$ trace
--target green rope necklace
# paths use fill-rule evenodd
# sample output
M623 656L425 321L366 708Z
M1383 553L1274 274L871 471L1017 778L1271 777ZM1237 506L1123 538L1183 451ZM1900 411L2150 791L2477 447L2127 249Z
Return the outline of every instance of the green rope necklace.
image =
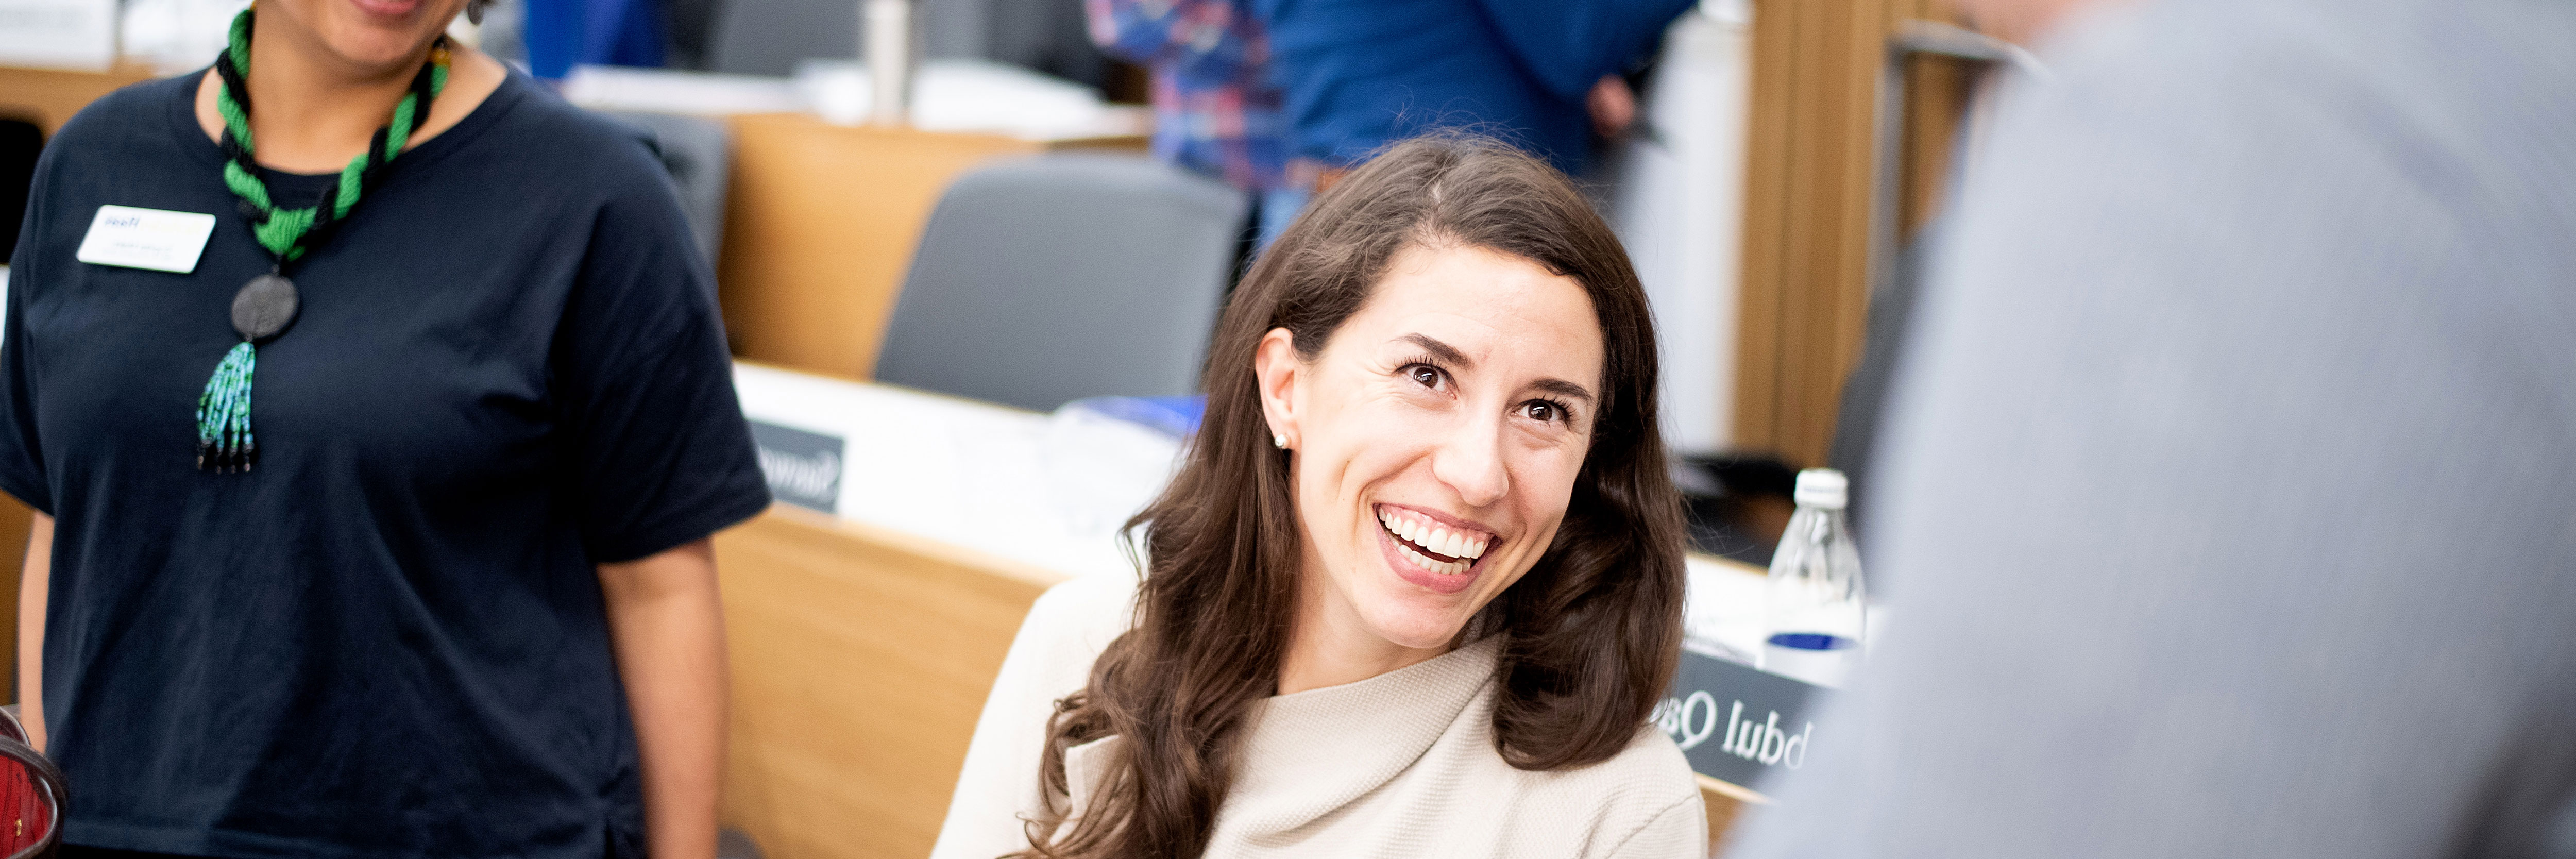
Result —
M258 174L249 120L251 105L247 84L253 12L247 8L233 20L228 47L214 65L222 83L216 102L224 124L220 142L227 156L222 179L236 197L257 241L274 259L271 272L255 277L238 291L231 305L231 322L243 340L226 354L205 386L197 407L197 467L219 473L250 470L258 456L250 424L251 396L257 344L275 338L293 322L300 304L296 288L283 272L284 266L301 258L340 222L427 120L430 105L447 80L450 55L444 35L433 45L430 56L394 109L390 122L372 137L369 150L353 159L312 207L281 209Z

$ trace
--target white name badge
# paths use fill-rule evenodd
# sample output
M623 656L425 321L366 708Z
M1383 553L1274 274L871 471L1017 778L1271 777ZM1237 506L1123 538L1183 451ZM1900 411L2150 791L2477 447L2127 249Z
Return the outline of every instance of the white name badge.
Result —
M101 205L76 255L76 259L84 263L165 271L186 274L194 269L216 223L215 215L111 205Z

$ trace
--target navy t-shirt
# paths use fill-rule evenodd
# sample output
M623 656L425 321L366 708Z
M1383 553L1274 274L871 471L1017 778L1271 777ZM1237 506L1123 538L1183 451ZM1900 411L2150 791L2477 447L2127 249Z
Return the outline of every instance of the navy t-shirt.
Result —
M574 108L515 74L461 123L398 158L326 241L287 269L303 299L294 327L258 349L251 415L260 458L252 472L216 475L195 468L196 398L237 339L227 309L238 287L271 267L218 174L224 159L192 114L197 75L130 86L83 110L44 151L10 277L0 360L0 488L56 518L42 681L51 748L71 784L67 839L78 844L215 856L597 857L641 854L638 760L594 564L651 556L757 514L769 501L734 390L708 269L656 160L636 134ZM75 252L102 204L214 214L218 221L192 274L78 263ZM269 174L283 201L313 200L331 178Z

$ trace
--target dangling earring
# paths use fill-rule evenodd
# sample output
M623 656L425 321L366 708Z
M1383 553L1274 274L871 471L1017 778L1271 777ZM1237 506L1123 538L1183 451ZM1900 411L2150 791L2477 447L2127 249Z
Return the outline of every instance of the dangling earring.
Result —
M1287 448L1288 440L1284 434L1275 434L1273 439L1275 447L1283 450Z

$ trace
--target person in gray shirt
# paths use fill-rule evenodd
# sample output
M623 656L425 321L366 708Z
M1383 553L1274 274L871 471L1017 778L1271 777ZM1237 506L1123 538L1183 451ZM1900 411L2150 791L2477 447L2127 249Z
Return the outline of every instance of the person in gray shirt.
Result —
M1812 763L1774 785L1780 803L1754 817L1727 854L1742 859L1805 857L2576 857L2576 3L2565 0L2161 0L2077 10L2034 41L2051 74L2006 82L1993 129L1957 195L1895 394L1872 572L1886 572L1895 609L1870 663L1814 730ZM2024 4L1995 0L1990 20L2020 22Z

